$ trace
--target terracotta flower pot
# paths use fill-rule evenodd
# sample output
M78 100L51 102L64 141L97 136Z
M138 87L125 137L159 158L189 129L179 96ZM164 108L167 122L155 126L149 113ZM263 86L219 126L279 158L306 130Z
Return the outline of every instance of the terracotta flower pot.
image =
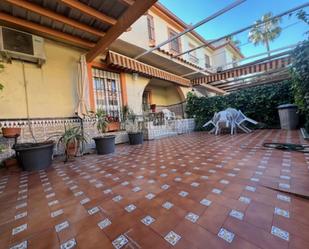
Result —
M156 112L156 104L152 104L151 103L150 108L152 111L152 112Z
M14 138L20 136L21 132L21 128L2 128L2 131L3 137L10 138Z
M70 158L75 156L77 155L78 147L79 147L75 142L71 142L67 145L66 150L67 156Z

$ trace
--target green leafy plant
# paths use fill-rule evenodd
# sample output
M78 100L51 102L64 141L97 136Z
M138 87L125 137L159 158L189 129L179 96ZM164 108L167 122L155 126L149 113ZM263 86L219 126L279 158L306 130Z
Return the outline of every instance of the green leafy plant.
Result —
M5 148L6 147L2 144L0 144L0 154L4 152Z
M265 46L267 50L269 57L270 55L270 43L280 36L282 30L279 24L281 20L280 18L276 18L272 19L274 15L270 12L265 14L261 17L261 20L256 21L254 27L250 30L249 35L249 41L251 41L254 45L258 45L261 44Z
M259 122L260 124L259 128L273 128L279 126L279 117L277 111L277 106L284 104L293 102L293 92L291 88L291 81L284 81L284 82L265 85L244 89L224 96L204 97L198 97L192 93L188 94L186 110L188 117L195 118L197 130L203 130L202 125L212 118L215 112L221 111L229 107L239 109L245 113L249 117Z
M96 113L95 114L96 122L95 122L97 129L100 133L106 133L108 128L109 120L107 116L105 111L102 109L98 109Z
M4 65L0 63L0 73L3 72L4 68ZM3 84L0 83L0 91L2 91L4 87Z
M309 130L309 59L308 61L309 55L309 39L295 48L292 55L293 57L293 62L291 72L295 101L299 108L300 114L304 116L305 120L305 127L308 132Z
M129 109L126 124L126 130L129 132L133 133L140 132L142 129L143 122L142 121L138 121L138 115L134 113L134 112L130 107Z
M56 137L58 138L57 145L58 148L62 145L65 151L65 157L66 155L65 161L68 161L71 157L76 155L78 150L79 149L82 142L87 142L86 136L83 133L80 126L66 127L66 125L63 133L56 134L50 138Z

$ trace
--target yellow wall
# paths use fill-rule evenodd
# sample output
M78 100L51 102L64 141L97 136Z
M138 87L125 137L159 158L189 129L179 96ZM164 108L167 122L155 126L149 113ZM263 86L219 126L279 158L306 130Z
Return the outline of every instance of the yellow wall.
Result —
M69 117L73 115L77 100L76 86L77 78L77 63L83 51L51 41L45 40L46 63L40 68L33 64L28 63L24 63L27 86L28 90L29 108L30 118L43 117ZM0 118L27 118L24 82L22 67L22 62L13 60L12 64L4 64L5 68L4 72L0 74L0 81L5 86L1 94L0 92Z
M126 82L127 94L128 106L137 114L142 114L142 97L144 90L148 83L149 83L150 79L139 76L138 77L134 79L134 77L130 74L126 74Z
M152 84L146 88L151 90L152 102L153 104L167 106L165 105L170 105L177 104L183 101L176 87L177 86L171 86L167 87L152 85Z

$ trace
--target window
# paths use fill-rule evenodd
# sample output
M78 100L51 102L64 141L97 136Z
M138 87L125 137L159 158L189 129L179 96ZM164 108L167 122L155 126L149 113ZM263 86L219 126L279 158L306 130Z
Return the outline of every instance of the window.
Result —
M173 53L180 53L181 51L181 47L180 40L179 38L174 40L169 43L170 45L170 51ZM177 35L177 34L178 33L173 30L169 29L168 31L169 39Z
M238 62L236 57L233 56L232 60L233 64L233 67L237 67L238 66Z
M205 54L205 68L210 68L211 67L210 62L210 57L209 56Z
M147 17L148 33L149 41L149 45L151 46L155 46L155 36L154 21L153 16L152 16L148 14Z
M192 63L197 64L199 63L199 59L198 59L196 54L196 50L193 50L193 51L189 53L189 59ZM194 49L195 47L193 44L189 43L189 50Z
M94 68L93 69L93 78L94 90L96 109L103 109L107 114L110 117L115 121L119 121L121 116L121 105L122 107L121 98L120 75L116 73L109 72Z

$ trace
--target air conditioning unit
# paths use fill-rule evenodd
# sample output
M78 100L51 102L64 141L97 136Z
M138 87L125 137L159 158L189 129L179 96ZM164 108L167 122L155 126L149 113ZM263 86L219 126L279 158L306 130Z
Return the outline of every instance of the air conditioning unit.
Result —
M12 59L16 59L36 63L40 66L46 61L46 58L44 50L44 39L41 37L24 32L17 30L5 27L0 27L0 53L2 58L9 61Z

